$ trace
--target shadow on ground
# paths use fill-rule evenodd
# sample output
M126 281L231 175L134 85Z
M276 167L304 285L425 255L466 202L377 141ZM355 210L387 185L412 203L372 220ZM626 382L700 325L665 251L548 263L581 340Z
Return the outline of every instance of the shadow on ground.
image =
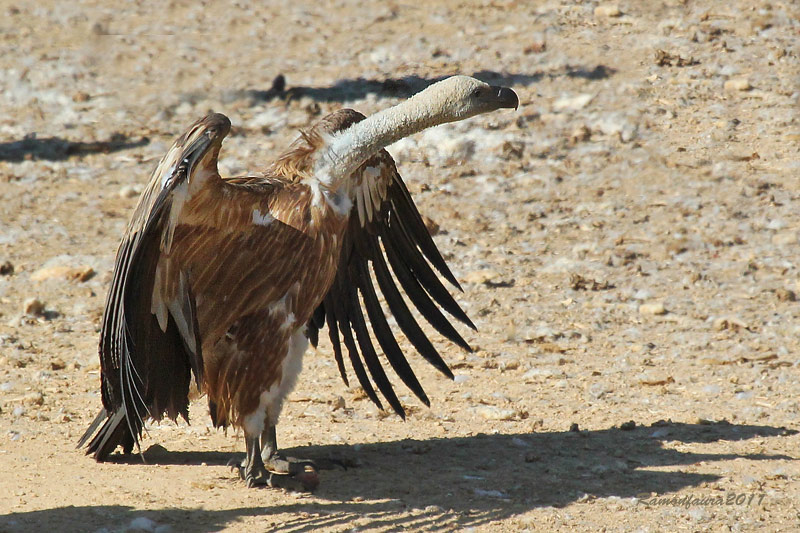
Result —
M150 141L145 137L135 141L129 140L124 134L113 134L109 140L90 142L72 141L56 137L37 138L33 135L27 136L21 140L0 143L0 161L20 162L27 159L34 160L43 160L58 161L65 160L73 156L81 157L89 154L100 153L108 153L147 145Z
M274 79L272 86L268 89L229 90L222 94L222 102L227 103L239 100L248 100L251 105L276 99L285 100L307 97L318 102L344 102L363 99L370 95L380 98L392 97L397 98L407 98L431 85L448 77L449 75L427 78L414 75L380 80L360 78L338 80L328 87L289 86L283 74ZM525 74L503 73L485 70L472 73L471 76L493 85L516 86L527 86L537 82L545 77L554 78L560 77L581 78L588 80L598 80L607 79L615 73L615 69L602 65L592 67L566 66L554 72ZM207 98L207 94L197 93L186 93L180 98L190 102Z
M359 468L321 472L322 482L313 499L283 505L210 511L197 508L142 510L123 506L67 507L7 515L0 519L0 531L79 530L92 522L113 529L126 526L132 519L143 516L180 530L215 532L244 517L262 517L265 529L290 532L309 532L325 527L346 527L357 521L360 526L390 529L456 529L475 526L512 517L538 507L567 505L585 496L627 498L669 493L719 479L714 475L688 472L680 466L742 458L748 460L795 460L785 455L681 452L664 446L664 442L705 443L791 435L797 432L770 426L738 425L725 422L707 425L664 423L624 431L617 428L595 431L484 435L419 441L411 440L355 445L326 445L284 450L287 455L325 459L340 458L360 464ZM226 465L231 455L219 452L171 452L156 444L145 452L148 463L158 465L201 464ZM132 457L111 456L137 469L143 464ZM679 467L671 470L653 470L658 467Z

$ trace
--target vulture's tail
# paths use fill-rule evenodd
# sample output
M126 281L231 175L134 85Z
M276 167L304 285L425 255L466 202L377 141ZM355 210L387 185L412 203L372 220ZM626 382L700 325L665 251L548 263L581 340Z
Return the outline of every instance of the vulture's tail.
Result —
M78 448L83 447L88 442L86 454L93 454L96 461L104 461L117 446L122 446L124 453L128 454L132 451L135 441L130 428L129 423L126 419L125 409L120 409L109 415L106 409L102 409L78 442Z

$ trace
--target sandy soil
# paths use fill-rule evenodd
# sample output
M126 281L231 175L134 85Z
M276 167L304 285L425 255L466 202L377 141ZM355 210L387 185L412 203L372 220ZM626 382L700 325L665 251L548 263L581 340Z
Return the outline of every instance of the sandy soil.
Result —
M397 1L266 1L261 8L173 0L165 9L155 2L5 2L0 13L0 351L0 531L361 531L388 530L785 531L800 528L800 407L799 208L800 136L800 10L794 2L678 0L620 2L434 1L423 6ZM153 425L143 443L144 457L97 465L74 446L99 407L98 328L117 243L147 175L177 134L209 109L226 113L235 124L220 165L227 175L264 167L305 125L344 105L369 113L393 104L436 79L457 72L515 88L523 106L418 135L391 148L421 210L441 227L436 239L466 291L458 297L480 330L463 332L477 350L469 355L434 336L458 378L446 381L417 357L411 359L434 404L428 410L403 390L409 420L380 412L338 377L329 344L307 355L304 374L278 427L280 444L298 456L347 458L351 469L322 472L322 484L313 495L247 489L224 464L244 447L241 436L212 430L202 401L193 406L191 423ZM270 90L277 74L285 75L286 91Z

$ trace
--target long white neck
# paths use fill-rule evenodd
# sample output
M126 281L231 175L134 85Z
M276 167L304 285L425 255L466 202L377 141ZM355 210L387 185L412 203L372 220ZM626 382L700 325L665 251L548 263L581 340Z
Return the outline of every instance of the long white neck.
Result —
M335 135L323 150L315 166L314 173L320 181L329 187L337 189L342 180L354 172L363 162L383 148L407 136L436 125L457 120L441 112L440 108L431 107L427 94L430 90L425 90L402 103L379 112L353 125L346 130Z

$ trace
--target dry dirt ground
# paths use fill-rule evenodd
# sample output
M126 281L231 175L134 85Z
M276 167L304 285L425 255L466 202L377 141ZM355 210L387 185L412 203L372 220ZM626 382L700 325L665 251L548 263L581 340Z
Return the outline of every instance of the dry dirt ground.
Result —
M800 529L800 311L799 304L800 154L800 10L794 1L621 1L617 4L564 1L349 1L189 2L2 2L0 6L0 465L0 531L362 531L385 530L786 531ZM96 337L117 243L147 175L178 133L210 109L228 114L235 128L223 147L223 174L262 168L308 124L344 105L370 113L395 103L438 78L458 72L515 88L523 106L418 135L391 148L422 212L441 226L436 240L466 289L458 297L480 330L463 332L476 350L468 355L433 335L457 377L451 383L414 355L411 360L434 403L428 410L403 390L409 420L380 412L338 376L328 343L307 355L303 375L278 428L280 444L298 456L346 458L352 468L325 472L314 495L247 489L224 464L245 449L241 435L213 430L201 400L192 408L192 423L151 425L143 443L144 457L97 465L74 446L100 406Z

